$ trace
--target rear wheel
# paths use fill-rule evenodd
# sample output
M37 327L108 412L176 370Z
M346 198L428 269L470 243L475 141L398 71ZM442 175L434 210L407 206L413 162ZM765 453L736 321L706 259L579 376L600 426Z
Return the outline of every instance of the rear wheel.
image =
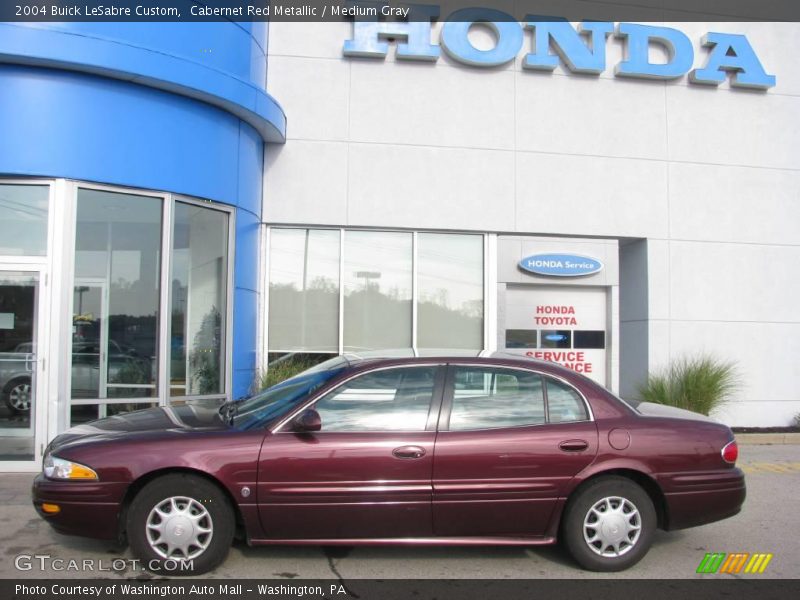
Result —
M148 570L171 575L196 575L212 570L224 560L230 548L235 528L235 521L233 511L224 493L214 484L200 477L186 474L175 474L161 477L147 484L135 497L128 512L127 533L132 550Z
M567 507L562 525L562 537L572 557L584 568L594 571L621 571L637 563L649 551L657 524L656 512L650 497L641 487L626 478L610 476L595 480L579 491L570 501Z

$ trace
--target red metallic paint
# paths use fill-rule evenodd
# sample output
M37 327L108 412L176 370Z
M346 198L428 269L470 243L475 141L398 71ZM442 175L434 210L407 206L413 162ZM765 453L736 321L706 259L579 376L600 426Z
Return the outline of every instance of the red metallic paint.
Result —
M439 432L436 442L433 476L433 510L434 534L444 536L477 535L544 535L555 503L564 493L573 477L588 466L594 459L597 449L597 430L594 422L529 426L502 430ZM576 439L584 440L588 445L586 450L574 452L559 449L559 443Z
M264 441L259 462L258 499L263 528L269 538L416 537L432 535L431 498L431 476L436 432L384 433L361 433L321 432L314 434L297 434L286 431L268 435ZM393 456L393 450L406 445L421 446L427 453L419 459L404 459Z

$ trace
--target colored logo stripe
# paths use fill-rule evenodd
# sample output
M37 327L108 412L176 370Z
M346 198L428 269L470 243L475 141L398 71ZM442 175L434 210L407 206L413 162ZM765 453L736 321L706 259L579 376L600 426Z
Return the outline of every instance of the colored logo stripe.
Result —
M750 556L749 553L730 553L720 569L720 573L730 573L732 574L739 573L744 566L747 559Z
M757 553L753 554L745 569L744 573L763 573L774 555L771 553Z
M774 555L770 553L755 553L751 555L750 553L706 553L703 559L697 569L696 573L712 574L717 573L740 574L744 567L744 573L753 573L751 574L763 573Z
M707 553L697 569L696 573L716 573L726 555L725 553Z

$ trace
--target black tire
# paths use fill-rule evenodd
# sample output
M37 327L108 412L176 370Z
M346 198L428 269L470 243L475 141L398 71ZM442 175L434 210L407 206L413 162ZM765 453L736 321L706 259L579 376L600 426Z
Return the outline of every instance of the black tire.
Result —
M213 483L201 477L188 474L173 474L160 477L143 486L132 501L127 518L127 537L134 555L142 561L142 567L150 571L172 576L181 575L196 575L208 572L223 562L229 551L235 530L235 516L229 502L222 490ZM169 529L170 541L180 540L182 535L194 536L205 548L197 544L188 546L188 552L177 552L158 540L167 539L147 525L157 525L163 522ZM157 506L167 514L175 510L175 515L171 520L161 519L155 511ZM209 528L210 523L211 533L195 533ZM189 519L200 519L194 523ZM173 505L171 498L177 499Z
M31 382L30 378L24 377L19 377L7 383L3 390L3 400L9 410L16 414L24 414L29 413L32 400L30 396L31 390ZM17 401L17 404L12 396L16 388L21 386L27 386L27 394L28 396L27 405L23 407Z
M637 484L626 478L615 476L606 476L593 481L582 488L569 500L562 522L562 539L568 551L580 566L591 571L612 572L627 569L643 558L650 548L657 525L657 515L652 501L647 493ZM589 544L601 528L590 527L595 523L600 524L598 514L621 508L623 512L607 522L607 526L602 535L608 540L614 539L618 545L616 552L611 545L604 547L604 539L598 539ZM625 534L626 524L640 527L638 535L632 531ZM638 518L630 509L632 505L638 512ZM599 510L590 514L590 510L594 507ZM624 503L617 499L625 499ZM585 530L587 519L589 524Z

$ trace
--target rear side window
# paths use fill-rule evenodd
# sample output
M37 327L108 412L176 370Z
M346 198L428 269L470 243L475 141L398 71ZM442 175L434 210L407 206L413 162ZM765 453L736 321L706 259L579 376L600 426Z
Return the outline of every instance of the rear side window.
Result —
M387 369L364 374L349 381L326 395L316 402L314 407L320 414L323 432L410 431L424 431L432 398L437 366Z
M557 380L548 377L546 380L547 396L549 419L550 423L558 423L589 420L589 416L584 401L575 389Z
M449 425L450 431L463 431L494 428L502 428L541 424L546 423L542 376L532 372L492 368L470 367L455 367L453 399Z

